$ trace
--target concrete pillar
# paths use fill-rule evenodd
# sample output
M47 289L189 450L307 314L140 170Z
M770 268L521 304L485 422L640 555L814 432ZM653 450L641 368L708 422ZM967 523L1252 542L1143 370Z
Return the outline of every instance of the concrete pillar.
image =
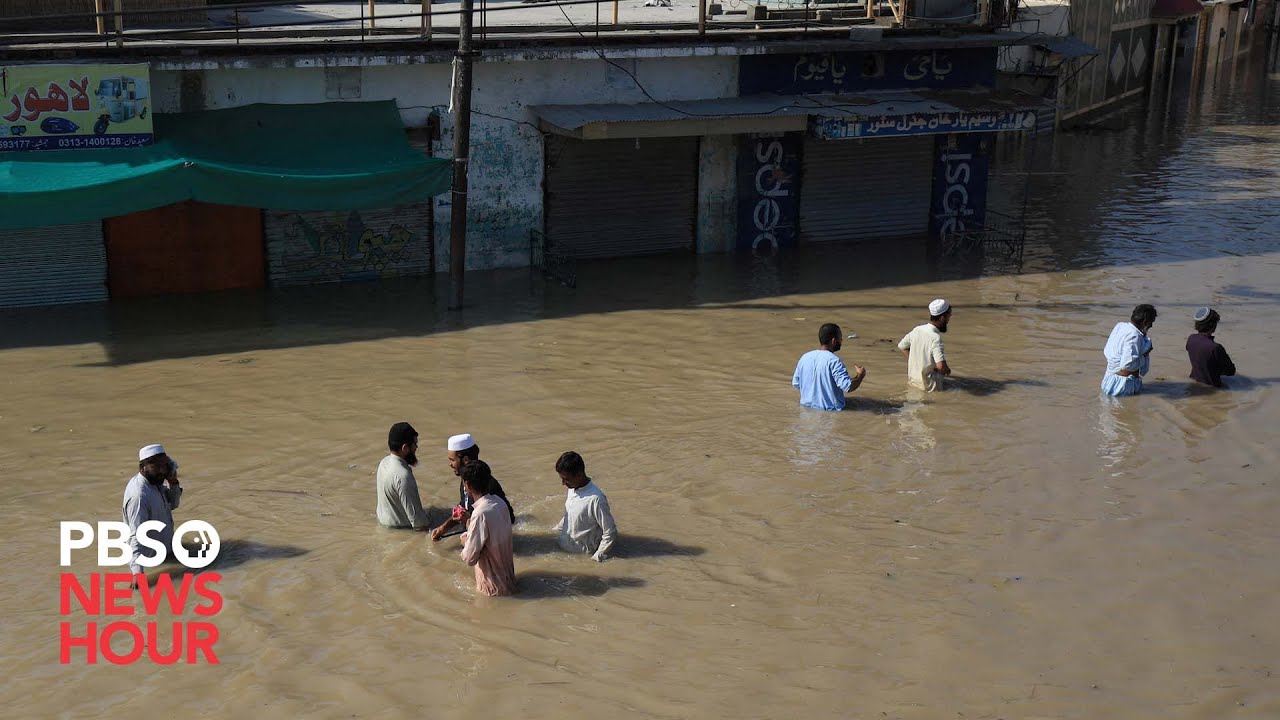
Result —
M711 135L700 138L696 246L699 254L732 252L737 244L737 135Z

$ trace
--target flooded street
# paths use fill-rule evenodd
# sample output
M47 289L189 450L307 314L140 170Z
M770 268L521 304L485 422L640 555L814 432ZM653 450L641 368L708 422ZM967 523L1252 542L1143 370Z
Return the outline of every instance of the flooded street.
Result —
M939 264L922 247L818 248L780 259L714 256L580 263L574 291L515 270L470 275L465 313L442 311L445 282L416 281L12 311L0 313L0 504L6 509L0 702L9 718L100 717L166 710L187 718L567 718L571 717L740 718L1274 718L1280 716L1280 497L1276 355L1280 334L1280 78L1228 87L1190 113L1156 104L1127 129L1063 134L1026 166L1010 152L992 167L993 203L1018 208L1026 171L1032 172L1023 272ZM58 521L116 519L138 446L161 441L181 464L185 495L175 519L204 518L221 531L220 665L59 665ZM518 597L478 599L457 543L376 526L373 476L391 423L408 419L422 434L417 479L438 520L457 499L444 439L472 432L516 508ZM553 462L573 448L610 499L621 535L618 557L602 564L557 553L552 532L565 500ZM801 409L788 379L824 321L853 334L840 355L869 374L845 413ZM1141 301L1159 308L1147 394L1112 403L1099 399L1106 334ZM898 342L938 296L956 307L946 343L955 388L923 398L908 391ZM1208 303L1224 317L1217 335L1241 370L1228 392L1193 390L1184 346L1194 308ZM70 570L85 576L95 568L86 551Z

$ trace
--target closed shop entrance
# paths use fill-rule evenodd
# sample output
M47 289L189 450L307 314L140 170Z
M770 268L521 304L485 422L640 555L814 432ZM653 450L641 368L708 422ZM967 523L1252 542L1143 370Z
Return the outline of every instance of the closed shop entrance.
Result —
M14 307L107 300L106 269L101 221L92 222L18 230L0 230L0 307Z
M806 138L803 157L799 227L801 242L855 241L926 235L928 231L932 184L934 137L923 136L904 138L881 138L866 140L825 140Z
M553 135L546 140L546 223L548 244L576 257L609 257L673 251L694 251L697 209L698 137L683 137L597 140L585 141Z
M433 257L430 202L425 202L390 209L315 212L265 211L264 222L267 247L269 284L273 287L293 285L374 280L400 276L430 274L433 270Z
M107 253L108 281L111 297L136 297L265 287L265 267L262 210L188 201L151 210L108 219L104 222Z

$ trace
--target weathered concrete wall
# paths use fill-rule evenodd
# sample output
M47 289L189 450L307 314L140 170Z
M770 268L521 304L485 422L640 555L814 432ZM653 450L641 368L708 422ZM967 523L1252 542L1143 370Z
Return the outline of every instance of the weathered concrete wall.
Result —
M470 269L527 265L529 230L543 228L543 138L527 106L543 104L621 103L650 102L631 75L660 101L737 96L737 55L700 55L677 57L645 57L614 60L615 65L599 60L530 60L522 62L481 61L476 64L474 75L467 264ZM452 127L448 111L452 67L445 63L261 67L221 63L205 69L153 69L153 90L156 112L172 112L233 107L262 102L300 104L333 101L397 100L407 127L423 127L433 110L442 116L442 140L437 145L436 156L452 157ZM437 198L437 271L447 269L450 199L448 195Z
M699 189L696 248L699 254L733 252L737 241L737 175L738 137L733 135L718 135L701 137L699 153Z

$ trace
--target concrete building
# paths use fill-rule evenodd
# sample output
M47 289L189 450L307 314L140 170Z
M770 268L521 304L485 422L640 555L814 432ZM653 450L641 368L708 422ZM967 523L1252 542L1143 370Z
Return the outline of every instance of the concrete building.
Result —
M1244 0L1052 0L1028 0L1020 10L1010 29L1050 36L1045 40L1001 53L1002 85L1056 99L1058 126L1067 128L1112 114L1153 91L1182 81L1199 85L1249 52L1261 22L1250 15L1252 5Z
M740 34L695 39L667 37L641 43L561 44L508 41L487 46L475 64L466 267L474 269L527 266L534 241L579 259L663 252L771 252L809 243L924 237L983 225L987 159L1001 133L1030 133L1053 105L1040 98L996 87L997 53L1037 39L1012 32L892 32L877 28L872 32ZM113 289L111 247L128 245L130 233L183 238L214 221L232 223L249 255L261 247L261 282L237 281L224 287L275 286L445 271L449 264L449 193L426 200L380 209L299 210L269 205L232 214L190 203L73 225L0 231L0 253L44 248L25 261L26 284L0 296L0 305L95 299L139 293ZM75 63L146 61L154 113L176 117L267 103L303 108L316 103L394 101L413 146L434 157L448 156L452 130L449 115L452 50L415 47L321 49L311 45L191 52L164 46L124 55L78 49ZM216 278L170 291L220 289ZM43 292L54 285L82 287L78 292ZM74 258L49 271L48 257ZM342 128L332 128L332 143L343 143Z

